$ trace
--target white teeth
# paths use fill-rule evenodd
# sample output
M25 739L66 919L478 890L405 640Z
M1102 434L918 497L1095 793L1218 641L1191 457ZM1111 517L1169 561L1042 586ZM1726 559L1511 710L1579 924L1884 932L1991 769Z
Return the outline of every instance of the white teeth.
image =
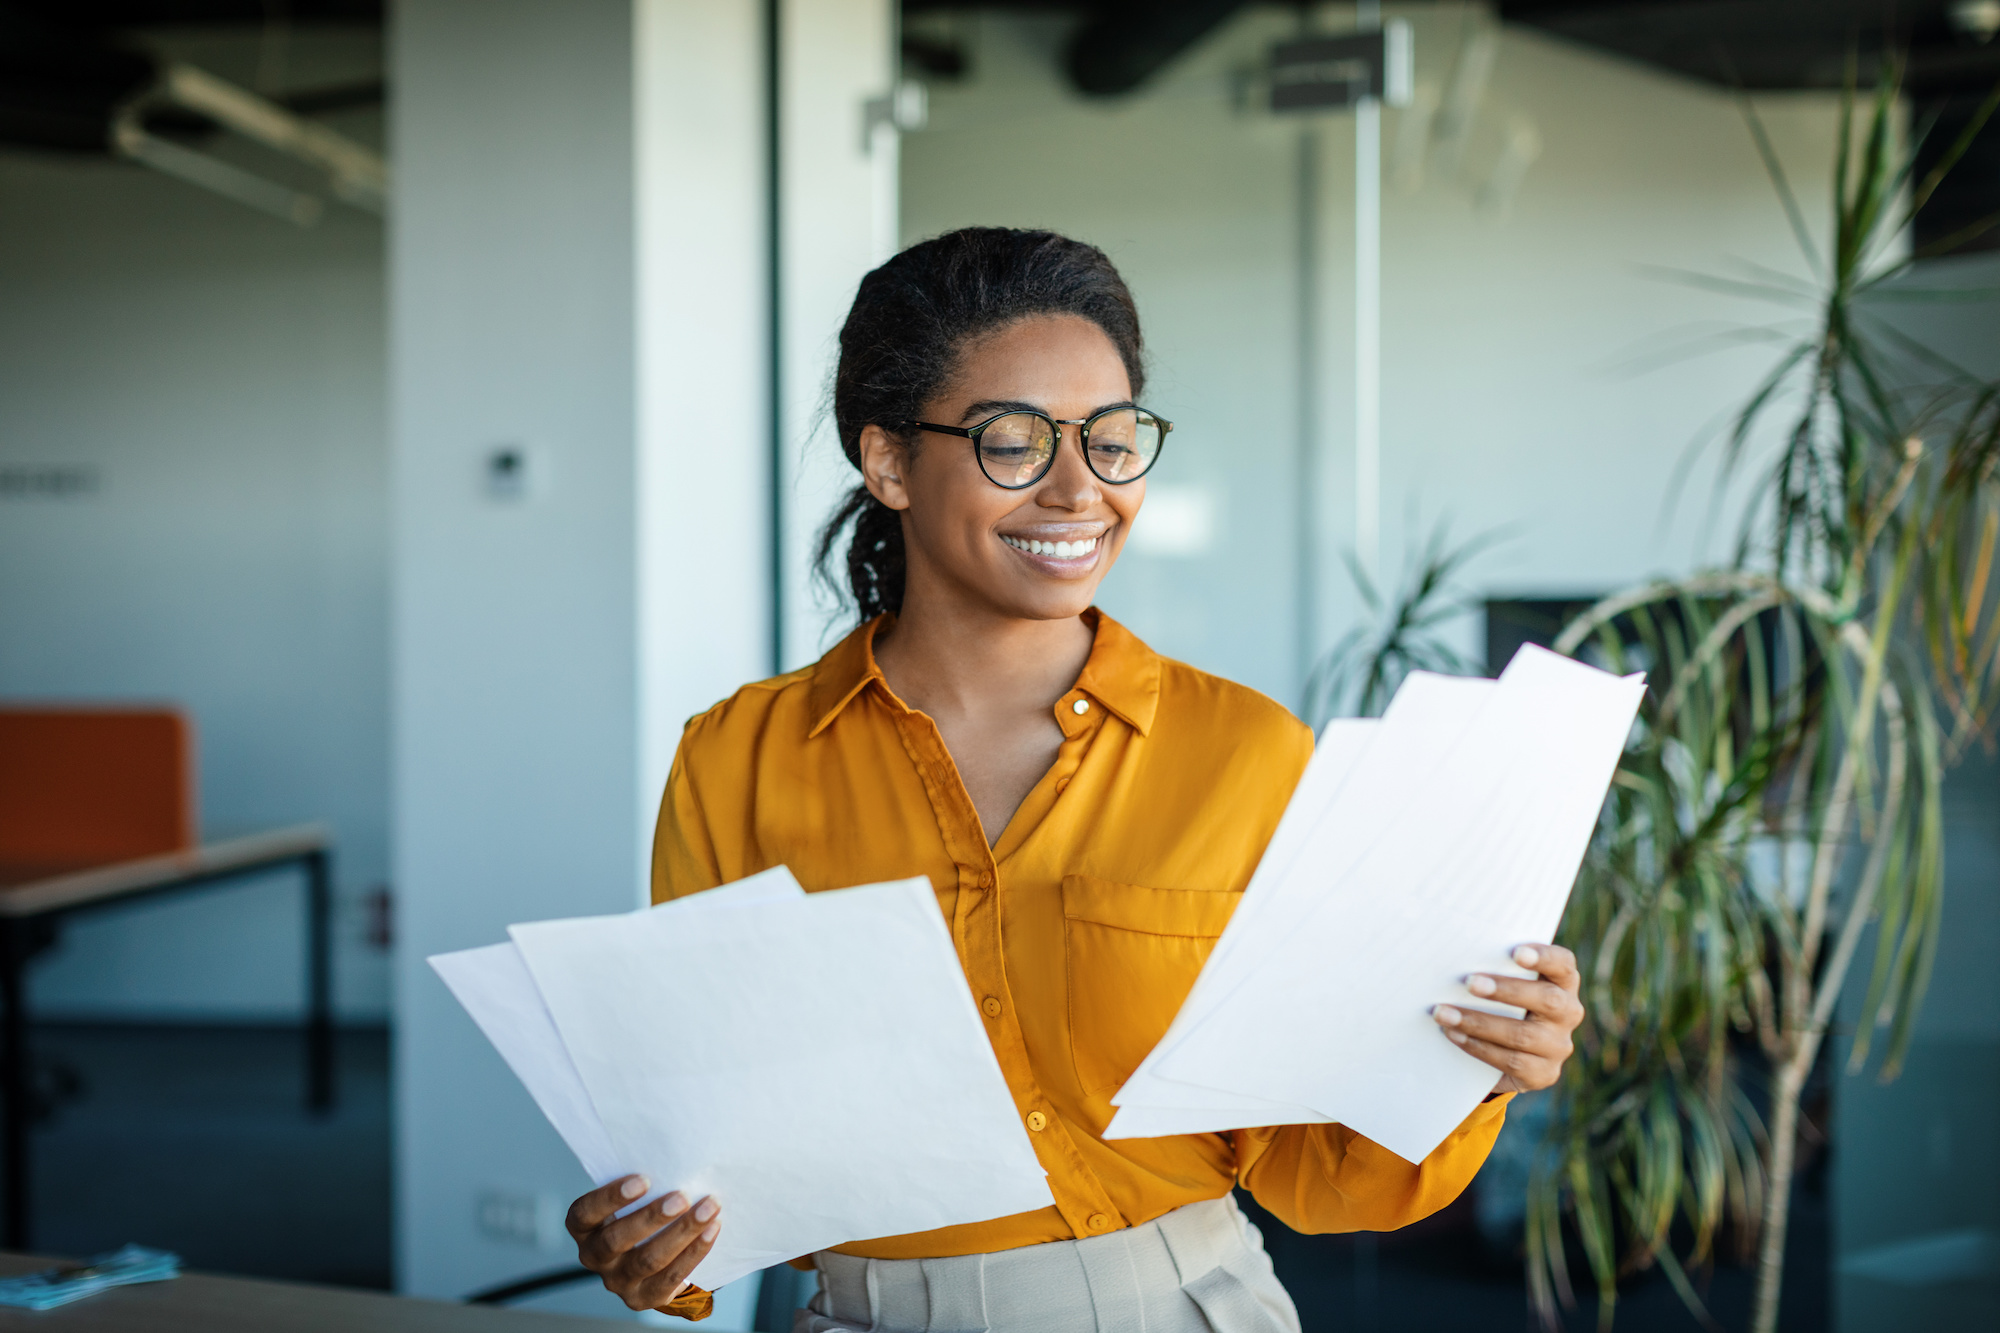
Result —
M1098 537L1074 542L1059 541L1053 543L1030 539L1021 539L1004 535L1002 540L1015 548L1031 554L1052 556L1059 559L1079 558L1092 553L1098 544Z

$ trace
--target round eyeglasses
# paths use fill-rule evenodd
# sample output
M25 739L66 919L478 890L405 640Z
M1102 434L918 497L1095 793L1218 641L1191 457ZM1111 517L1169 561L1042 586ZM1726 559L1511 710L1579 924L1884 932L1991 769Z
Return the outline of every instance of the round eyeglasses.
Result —
M897 427L945 434L971 440L980 469L991 482L1006 489L1023 489L1039 482L1052 467L1061 438L1060 427L1078 426L1080 446L1088 468L1100 480L1117 486L1141 478L1157 460L1172 423L1136 406L1107 408L1086 418L1063 420L1033 410L1009 410L966 428L916 421L903 422Z

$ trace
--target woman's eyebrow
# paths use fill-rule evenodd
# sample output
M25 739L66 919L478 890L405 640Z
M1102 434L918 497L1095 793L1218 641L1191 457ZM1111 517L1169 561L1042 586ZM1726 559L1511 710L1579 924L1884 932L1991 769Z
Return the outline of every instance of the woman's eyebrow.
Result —
M1040 405L1023 400L1004 400L983 399L974 402L967 407L961 415L961 423L974 419L1011 411L1027 411L1040 412L1045 411Z
M1048 414L1048 410L1041 405L1023 400L1005 400L983 399L970 404L961 415L960 423L1010 411L1030 411ZM1105 411L1136 406L1131 400L1122 400L1095 408L1090 415Z

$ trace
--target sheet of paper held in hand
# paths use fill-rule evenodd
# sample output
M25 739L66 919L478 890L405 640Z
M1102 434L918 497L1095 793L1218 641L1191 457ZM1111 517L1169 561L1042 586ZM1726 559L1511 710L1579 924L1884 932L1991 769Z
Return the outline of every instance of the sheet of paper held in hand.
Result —
M693 1278L711 1288L781 1260L849 1240L955 1225L1048 1206L1052 1195L984 1032L928 881L913 880L819 894L726 899L724 889L630 915L515 925L512 942L545 1007L531 1078L502 1041L494 1040L596 1180L639 1171L662 1193L714 1194L723 1204L721 1237ZM574 1105L579 1084L596 1123ZM675 1022L694 1011L700 1023Z
M1412 674L1380 720L1335 724L1322 740L1229 926L1167 1034L1118 1093L1107 1139L1337 1120L1414 1162L1436 1148L1492 1088L1498 1073L1445 1039L1429 1012L1439 1002L1518 1015L1519 1011L1472 997L1463 984L1470 972L1527 975L1508 956L1515 945L1553 936L1645 686L1642 675L1620 678L1529 645L1518 653L1497 682Z

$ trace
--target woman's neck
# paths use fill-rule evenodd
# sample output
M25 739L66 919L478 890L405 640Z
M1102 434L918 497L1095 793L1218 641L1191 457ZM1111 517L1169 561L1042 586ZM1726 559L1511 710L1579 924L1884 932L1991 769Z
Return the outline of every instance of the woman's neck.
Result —
M995 720L1004 715L1047 714L1075 682L1089 656L1095 632L1080 616L1051 620L1022 619L957 599L927 597L914 587L895 623L874 644L875 657L890 687L904 702L936 719Z

